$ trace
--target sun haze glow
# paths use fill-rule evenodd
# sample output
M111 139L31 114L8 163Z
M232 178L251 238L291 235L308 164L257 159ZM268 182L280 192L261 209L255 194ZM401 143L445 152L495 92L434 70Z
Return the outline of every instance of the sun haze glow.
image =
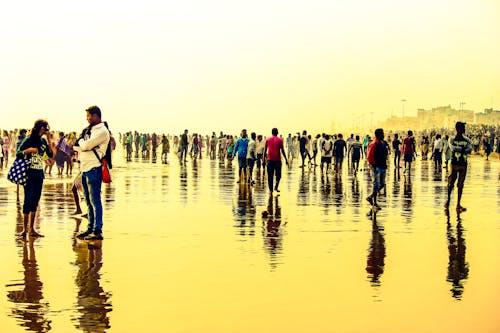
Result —
M37 117L47 118L54 129L75 130L85 125L84 108L96 104L102 108L104 118L116 129L178 133L186 127L194 131L238 131L244 127L251 130L268 132L275 125L284 131L315 130L348 127L367 120L371 111L376 121L401 112L401 99L406 99L405 114L415 115L417 109L465 102L467 108L479 112L490 107L499 109L500 85L500 3L495 0L441 0L401 1L396 0L312 1L92 1L81 2L55 1L8 2L0 15L0 28L3 32L0 59L2 128L29 127Z

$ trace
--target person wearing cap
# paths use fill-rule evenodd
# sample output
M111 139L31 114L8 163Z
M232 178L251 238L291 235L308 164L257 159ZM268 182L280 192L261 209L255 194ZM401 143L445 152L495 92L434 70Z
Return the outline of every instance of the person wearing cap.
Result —
M451 159L451 172L448 178L448 184L447 199L444 206L447 211L449 207L451 193L457 178L458 180L457 186L458 190L457 204L456 207L457 212L462 212L467 209L461 205L461 200L465 178L467 171L467 155L472 152L472 144L470 139L464 136L466 123L462 122L457 122L455 126L456 132L457 133L455 137L451 137L449 141L449 146L452 154Z

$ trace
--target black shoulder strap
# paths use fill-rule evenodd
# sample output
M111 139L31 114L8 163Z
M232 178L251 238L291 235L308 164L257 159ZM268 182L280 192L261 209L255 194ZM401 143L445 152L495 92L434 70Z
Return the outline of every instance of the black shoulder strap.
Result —
M98 155L98 154L95 149L94 147L92 150L94 153L96 157L99 161L100 163L101 161L101 160Z

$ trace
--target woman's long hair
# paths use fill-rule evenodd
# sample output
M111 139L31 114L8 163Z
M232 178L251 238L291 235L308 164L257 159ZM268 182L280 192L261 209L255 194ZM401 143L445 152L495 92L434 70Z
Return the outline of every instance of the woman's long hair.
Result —
M39 120L36 120L32 129L31 128L30 137L33 140L39 141L41 138L39 134L40 130L42 127L46 127L48 126L48 122L47 121L42 119L37 119Z

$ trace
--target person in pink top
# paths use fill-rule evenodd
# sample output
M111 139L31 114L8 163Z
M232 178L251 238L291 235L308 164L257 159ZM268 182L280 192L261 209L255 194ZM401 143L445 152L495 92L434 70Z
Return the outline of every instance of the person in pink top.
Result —
M266 140L264 152L264 156L268 156L267 157L268 184L271 195L274 187L274 191L279 192L279 184L281 177L281 171L282 167L281 154L285 160L285 161L288 166L288 161L285 153L284 148L283 140L278 137L278 129L273 127L272 132L272 136ZM275 173L276 175L276 183L273 188Z

